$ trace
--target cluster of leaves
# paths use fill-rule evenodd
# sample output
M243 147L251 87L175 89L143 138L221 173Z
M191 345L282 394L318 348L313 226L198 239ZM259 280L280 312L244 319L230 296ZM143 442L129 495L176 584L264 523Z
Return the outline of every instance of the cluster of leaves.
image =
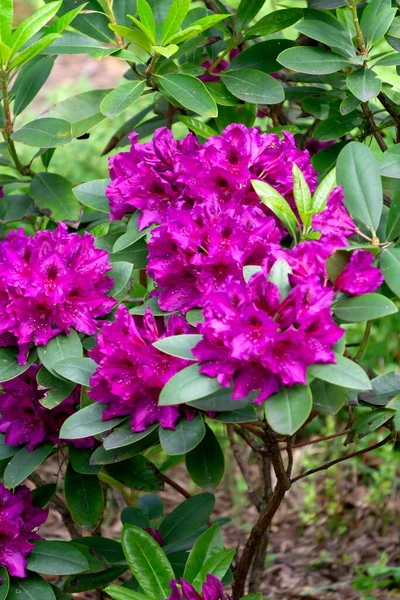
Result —
M356 352L343 341L336 347L336 364L319 364L308 368L308 385L281 389L258 411L249 398L234 402L216 380L203 376L191 352L201 335L179 335L160 340L154 345L167 354L194 361L169 381L159 397L161 406L188 404L202 411L192 420L180 419L175 430L152 427L134 434L126 418L103 420L103 405L91 401L87 394L96 365L87 355L94 338L76 334L60 335L30 354L27 365L19 366L14 349L0 347L0 383L14 379L35 362L42 364L37 383L48 391L40 403L49 410L58 406L79 384L81 391L80 410L66 420L59 435L65 440L96 437L95 450L42 443L33 451L0 443L0 474L7 488L14 488L30 477L48 457L56 455L67 464L63 484L67 516L78 527L94 532L106 511L104 489L108 486L119 490L130 505L134 502L131 491L158 492L164 488L168 468L183 461L193 482L207 492L186 500L165 518L156 495L148 495L122 513L122 543L93 535L68 542L39 541L28 559L28 579L10 581L3 568L0 599L67 600L73 592L103 588L130 570L134 576L121 586L108 586L107 593L117 600L162 600L170 595L168 580L183 576L199 590L209 572L229 583L233 579L229 569L234 552L223 548L219 524L206 528L215 503L212 493L224 477L224 454L207 413L215 412L214 421L231 425L240 432L242 424L261 422L282 440L288 440L316 415L335 414L348 403L370 408L354 419L346 443L352 443L381 428L389 428L392 438L400 428L400 375L394 371L370 377L359 364L368 339L370 321L394 315L400 290L400 145L399 91L386 79L386 69L400 70L400 19L397 3L390 0L310 0L308 6L271 10L263 0L241 0L236 11L219 1L192 4L189 0L88 0L48 2L14 29L12 0L0 1L1 106L0 183L6 193L0 200L1 233L23 226L32 233L62 222L80 233L87 230L95 236L97 247L108 251L114 280L111 296L127 305L132 314L143 314L148 305L156 316L168 316L149 295L151 282L141 284L140 274L146 267L149 230L138 231L137 215L110 223L106 189L108 178L77 184L50 170L53 155L68 144L91 144L89 131L107 119L112 131L113 119L126 112L127 120L111 136L104 153L129 145L128 134L134 130L144 139L162 125L195 132L201 142L235 122L273 132L292 131L303 148L312 140L332 143L312 157L321 182L313 197L299 169L294 168L294 195L303 230L285 199L263 182L253 182L258 195L295 238L312 240L311 217L321 210L335 181L345 189L346 206L359 226L357 239L331 256L326 267L333 282L357 248L372 252L386 279L379 293L336 299L333 312L339 324L368 323L365 336ZM58 56L66 54L84 55L100 60L106 57L127 63L124 81L114 89L93 90L63 100L29 123L25 112L48 78ZM37 506L58 505L55 484L37 486L34 495ZM283 266L274 273L274 280L284 294L288 276ZM61 586L53 587L35 573L64 576ZM160 529L165 545L161 548L144 529ZM33 152L27 164L22 164L20 148ZM200 320L199 310L186 314L189 324ZM218 81L203 81L198 77L218 73ZM169 456L164 462L159 459L161 450ZM232 49L240 51L229 61Z

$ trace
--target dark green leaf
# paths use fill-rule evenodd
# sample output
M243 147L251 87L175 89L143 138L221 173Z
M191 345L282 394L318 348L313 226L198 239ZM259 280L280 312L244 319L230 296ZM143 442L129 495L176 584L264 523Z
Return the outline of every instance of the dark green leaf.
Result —
M136 506L142 510L147 516L150 520L162 517L163 513L163 502L161 498L158 494L147 494L140 497L137 501Z
M32 502L33 506L42 508L46 508L52 499L57 490L57 483L45 484L40 486L31 491L32 497Z
M112 268L113 269L106 274L112 278L113 278L114 282L113 286L109 292L110 296L118 300L126 294L132 286L133 283L131 278L133 266L131 263L125 262L113 262Z
M215 502L215 498L212 494L204 493L192 497L180 504L170 513L165 518L161 523L159 527L164 539L165 546L184 540L196 532L203 525L207 522L214 508Z
M363 223L373 231L377 229L381 216L383 203L382 196L382 186L379 174L376 160L371 150L366 146L358 142L351 142L340 152L337 163L337 181L338 185L342 185L344 189L344 202L351 215Z
M45 113L46 117L64 120L70 123L72 128L72 137L79 137L86 133L92 128L106 118L101 112L100 107L101 102L110 90L104 89L90 91L68 98L53 106ZM74 21L74 27L77 20L82 16L81 15Z
M337 22L335 25L315 19L305 19L296 24L295 28L301 33L312 39L314 39L336 50L343 55L350 58L356 56L355 50L350 37L345 29Z
M333 114L333 116L319 123L314 130L314 138L320 141L330 141L342 136L351 131L361 123L361 119L356 113L343 116L341 113L338 112Z
M228 73L234 70L253 69L267 73L271 73L281 69L281 65L276 61L276 57L284 50L295 45L290 40L282 39L276 39L257 43L251 46L236 56L230 63L225 73Z
M77 544L86 546L104 558L109 564L114 565L124 564L126 561L121 545L117 540L104 538L99 536L92 536L88 537L82 537L74 540Z
M319 182L335 167L337 157L341 151L345 146L348 142L343 140L343 142L339 142L325 148L321 151L314 155L311 159L312 165L317 171L319 175Z
M127 570L126 566L112 567L99 572L85 574L81 574L78 576L71 576L66 579L63 590L69 593L76 593L88 591L105 586L116 580ZM118 589L125 589L119 586L118 586ZM90 537L85 539L91 539ZM59 600L64 600L60 598Z
M341 102L339 110L341 114L344 116L351 113L352 112L357 108L360 106L360 101L354 96L350 94Z
M56 600L56 597L50 585L39 576L37 575L30 574L28 578L24 579L14 578L11 579L10 589L6 600Z
M123 525L130 524L139 527L142 529L150 528L151 524L149 518L143 510L139 508L130 506L124 509L121 514L121 521Z
M70 462L66 471L64 487L66 500L68 508L75 522L79 525L87 529L96 526L100 520L104 509L104 500L102 487L97 475L85 475L75 472Z
M158 77L161 87L171 96L179 102L184 107L200 115L208 117L215 117L218 113L217 107L214 100L202 82L195 77L187 74L177 73L169 73Z
M261 9L265 3L265 0L241 0L239 5L237 9L236 17L237 21L237 27L240 29L249 24L252 20L258 13Z
M154 600L163 600L169 596L170 592L169 581L175 577L171 566L164 552L160 546L148 533L137 527L130 525L125 525L122 532L121 540L123 549L130 568L144 592Z
M145 595L136 591L131 590L124 586L110 585L105 590L109 596L115 600L149 600L149 596L145 596Z
M361 322L384 317L397 312L397 308L393 302L384 296L376 293L372 293L341 299L334 305L334 312L337 317L346 322Z
M283 88L279 81L264 72L254 69L239 69L231 71L225 71L221 76L222 81L230 92L239 99L256 104L276 104L284 101L285 96Z
M183 22L189 10L190 6L190 0L174 0L167 14L164 22L162 28L162 41L163 43L169 39L179 28Z
M101 5L96 2L96 0L91 0L90 5L92 9L79 14L74 20L73 25L74 29L81 32L90 38L107 43L114 43L113 35L108 27L109 21L108 17L104 14ZM84 4L87 4L87 0L63 0L59 13L59 15L63 15L72 10ZM122 0L118 0L115 4L117 5L122 4Z
M141 95L145 87L145 81L131 81L120 86L115 89L102 100L100 107L102 113L108 117L115 117L121 114L131 106Z
M33 363L36 359L37 356L35 351L32 351L28 357L25 365L20 365L17 359L18 349L9 347L7 348L0 348L0 382L8 381L25 372Z
M236 410L233 410L228 411L223 411L217 412L214 418L215 420L220 421L224 423L244 423L256 420L256 412L254 406L251 406Z
M43 574L50 575L69 575L79 573L88 570L89 566L88 562L82 553L70 543L63 541L37 540L35 546L28 558L27 569Z
M27 124L20 129L14 132L11 136L14 141L22 143L29 146L44 148L49 148L63 146L72 141L72 133L71 124L64 119L54 118L41 118Z
M15 93L14 108L14 112L15 116L19 115L30 103L35 97L46 81L50 74L56 58L50 57L42 57L37 60L30 63L20 71L13 87L13 93Z
M303 73L316 74L320 75L334 73L348 66L349 62L336 54L329 52L321 48L307 47L290 48L282 52L278 57L278 62L287 68Z
M100 403L94 403L84 408L70 416L64 423L60 431L60 438L65 439L79 439L102 433L111 429L120 423L124 419L120 417L103 421L102 417L105 406Z
M224 456L220 445L213 431L207 424L205 435L200 443L193 450L186 454L186 466L189 474L193 481L200 487L208 491L213 491L219 484L223 476L225 467L224 460Z
M80 473L86 475L96 474L101 470L101 466L91 464L91 457L93 453L93 448L85 448L77 447L72 444L69 444L68 450L70 460L73 468L75 472Z
M68 359L57 362L53 367L54 371L66 379L82 385L89 386L90 384L90 380L97 368L97 364L90 358L83 358L73 357Z
M393 372L388 372L371 380L372 387L372 391L363 392L359 394L359 399L370 404L383 406L387 405L388 401L399 394L400 394L400 374L395 371Z
M126 233L119 237L114 244L113 249L113 253L116 253L125 249L129 247L146 235L146 229L139 231L138 228L138 220L140 216L140 212L136 211L132 216L127 226Z
M0 576L2 580L2 583L0 589L0 600L6 600L9 591L10 585L10 580L8 572L5 568L6 567L0 567Z
M168 406L190 402L208 396L221 387L217 380L200 374L198 365L191 365L180 371L169 380L160 393L159 402L159 406Z
M400 249L398 248L389 247L383 251L379 264L385 278L385 282L389 287L396 295L396 296L400 296Z
M302 385L296 385L291 388L283 388L277 393L269 397L265 403L265 415L268 422L272 429L278 433L284 435L293 435L306 421L310 414L312 407L312 399L310 387Z
M347 87L354 96L363 102L366 102L373 99L379 94L381 87L381 82L373 71L369 69L362 68L352 72L347 78Z
M217 104L223 106L231 106L236 107L237 104L237 100L227 89L222 82L207 82L206 87Z
M349 359L335 353L336 363L320 364L317 363L308 367L307 372L317 378L342 387L359 390L367 390L372 389L371 383L366 373L360 366Z
M133 432L130 423L125 423L117 428L109 435L104 439L104 447L106 450L110 450L134 444L150 435L154 431L158 428L158 423L147 427L144 431L138 432Z
M218 390L202 399L190 402L190 406L203 410L217 412L233 411L247 407L253 402L253 396L251 395L245 398L237 400L232 400L232 390L228 388L224 388L220 387Z
M110 182L110 179L102 179L87 182L73 188L73 192L80 202L84 205L101 212L109 214L110 211L108 199L106 197L106 189Z
M126 460L143 452L158 442L158 431L153 431L150 435L132 444L118 448L107 450L101 445L92 455L90 459L91 464L97 465L112 464Z
M314 410L322 414L336 414L341 409L345 402L346 396L346 389L318 379L315 379L311 384L311 388L313 400L313 410Z
M400 146L393 146L386 151L380 156L378 164L380 174L383 176L399 179L400 177Z
M381 427L385 423L395 415L396 410L388 408L381 408L370 411L358 417L353 424L352 429L355 433L354 439L352 435L351 441L361 439L370 433Z
M202 417L199 413L195 418L190 421L183 417L181 417L177 424L175 430L160 428L160 440L163 450L170 455L176 455L185 454L196 447L201 441L205 434L205 425Z
M57 174L44 172L35 175L30 186L30 194L39 210L44 214L56 222L62 221L70 227L77 228L80 221L82 212L78 201L73 193L71 183L63 177Z
M281 31L293 25L303 17L303 9L290 8L288 9L278 10L270 13L261 18L257 23L248 29L245 33L245 37L259 37L272 34L276 32Z
M396 9L391 9L391 0L371 0L365 8L362 14L360 24L363 36L366 43L370 47L382 38L388 30L396 13Z
M51 409L55 408L57 406L72 393L75 387L75 383L62 380L58 377L54 376L42 366L37 376L38 388L40 390L45 390L43 398L39 399L40 404L46 408Z
M126 486L130 488L142 491L162 491L164 488L164 480L162 475L155 466L155 465L148 460L143 456L135 456L127 460L114 464L110 464L105 467L106 472L112 477Z
M51 374L55 376L56 374L53 368L54 364L60 361L75 357L79 358L83 356L83 348L79 337L75 330L72 329L69 335L60 334L53 338L44 346L38 346L38 352L39 358L41 362Z
M6 467L4 474L4 484L10 488L14 488L24 481L36 468L44 462L51 453L53 449L53 444L49 443L45 443L40 445L34 450L30 452L26 447L22 448L11 460Z

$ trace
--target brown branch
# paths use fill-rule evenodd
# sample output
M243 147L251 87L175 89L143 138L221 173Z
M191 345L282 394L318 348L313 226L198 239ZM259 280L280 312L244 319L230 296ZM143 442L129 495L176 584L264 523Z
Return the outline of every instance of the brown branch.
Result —
M361 105L364 114L367 120L371 133L374 137L380 148L383 153L388 149L386 144L381 133L377 129L376 123L375 123L373 115L369 107L368 102L363 102Z
M332 466L354 457L358 456L376 449L384 445L394 438L392 433L382 440L382 441L368 447L352 453L346 455L317 467L306 472L292 479L291 482L292 484L297 481L312 474L328 469Z
M183 496L188 499L192 497L192 495L186 490L177 483L167 476L167 475L163 474L164 482L171 486L173 488L177 491Z
M259 438L263 439L263 432L261 431L256 427L247 423L243 423L239 426L242 426L240 427L249 431Z
M234 429L232 424L227 424L227 432L231 447L235 460L244 479L247 486L249 495L252 502L257 509L260 505L260 500L257 494L253 488L252 484L248 475L248 469L247 469L242 455L234 437Z
M309 445L329 440L346 434L351 430L349 429L344 429L346 430L327 436L318 438L294 445L293 448L294 449L300 448Z
M400 143L400 113L396 111L396 110L390 103L385 94L381 91L377 96L382 105L388 113L393 119L397 130L396 143Z
M287 475L290 479L292 471L293 467L293 441L294 440L290 439L287 442L286 449L288 457L288 462L286 470Z

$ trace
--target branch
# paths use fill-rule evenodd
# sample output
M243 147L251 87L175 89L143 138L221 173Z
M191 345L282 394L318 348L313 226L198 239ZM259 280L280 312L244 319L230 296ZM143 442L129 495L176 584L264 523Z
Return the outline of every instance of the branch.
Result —
M344 456L324 464L320 466L310 470L292 479L291 482L292 484L297 481L310 475L330 468L330 467L349 459L358 456L376 449L384 445L394 438L392 433L382 440L382 441L368 447L352 453L350 453Z
M183 496L188 499L192 497L192 495L177 483L170 478L166 475L163 474L164 481L173 488L177 491Z
M243 457L238 446L234 437L234 429L232 424L227 424L227 432L232 450L234 457L247 486L249 495L253 504L258 509L260 505L260 500L257 494L253 488L252 484L248 475L248 470L244 462Z
M398 113L387 98L385 94L381 91L377 96L382 105L388 113L393 119L395 123L397 130L397 134L396 143L400 143L400 113Z
M368 322L367 320L365 331L358 350L357 353L354 358L354 362L358 363L361 359L363 355L366 348L371 330L372 325L372 321L370 319Z
M382 152L384 152L388 149L386 144L381 133L377 129L376 123L375 123L373 115L369 108L368 102L363 102L361 105L364 114L368 122L371 132L379 146Z
M299 448L316 443L329 440L346 434L349 433L350 429L346 429L346 430L327 436L318 438L317 439L309 440L305 442L297 444L293 446L293 449Z

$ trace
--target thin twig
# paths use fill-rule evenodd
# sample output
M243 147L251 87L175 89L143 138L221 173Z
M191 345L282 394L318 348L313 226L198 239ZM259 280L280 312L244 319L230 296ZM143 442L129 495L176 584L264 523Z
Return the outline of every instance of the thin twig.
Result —
M254 505L258 508L260 504L260 500L257 494L253 488L251 481L248 475L248 470L245 463L242 455L234 437L234 429L232 424L227 424L227 432L230 443L235 460L244 479L247 486L249 495L251 500Z
M313 444L329 440L346 434L349 433L350 429L345 429L345 430L328 436L322 437L297 444L293 446L293 449L301 448L302 447Z
M163 474L164 481L173 488L177 491L183 496L188 499L192 497L192 494L191 494L177 483L167 476L167 475Z
M286 470L287 475L290 479L291 475L293 466L293 439L289 439L287 442L286 449L288 457L288 462Z
M352 453L346 455L317 467L306 472L292 479L291 482L292 484L297 481L312 474L328 469L332 466L354 457L358 456L376 449L384 445L394 438L392 433L382 440L382 441L368 447Z
M376 123L375 123L373 115L369 107L368 102L362 102L361 105L364 114L369 124L370 132L374 137L380 148L383 153L387 150L387 146L385 142L381 133L377 129Z

